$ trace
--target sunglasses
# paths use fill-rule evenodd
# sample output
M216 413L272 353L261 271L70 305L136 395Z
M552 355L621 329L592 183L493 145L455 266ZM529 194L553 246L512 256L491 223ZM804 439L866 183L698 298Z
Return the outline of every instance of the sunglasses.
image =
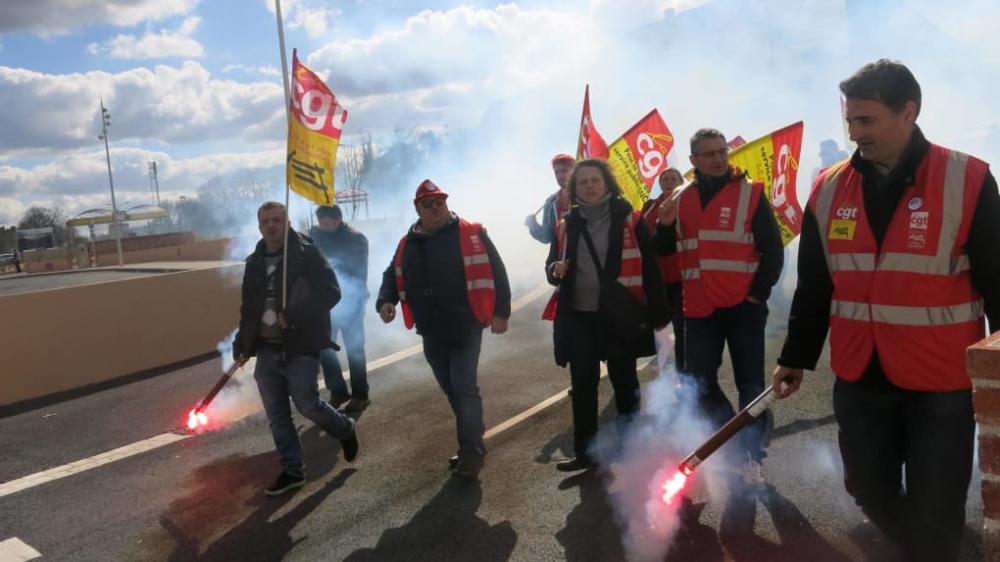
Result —
M426 209L430 209L434 207L443 206L445 205L445 199L441 197L432 197L423 199L418 202L421 208Z

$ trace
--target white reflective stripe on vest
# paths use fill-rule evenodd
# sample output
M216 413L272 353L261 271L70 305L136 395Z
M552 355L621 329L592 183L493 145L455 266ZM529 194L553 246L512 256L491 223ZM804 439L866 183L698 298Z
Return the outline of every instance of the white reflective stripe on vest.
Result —
M699 262L699 269L707 271L723 271L749 273L757 272L758 262L745 262L733 260L709 259L701 259Z
M699 239L709 241L719 241L739 243L750 244L754 244L754 237L752 232L740 232L717 230L701 230L698 235Z
M906 272L941 276L954 275L969 270L969 261L967 255L955 256L923 256L901 253L885 253L879 262L878 271Z
M631 259L640 258L641 254L639 250L635 248L630 248L628 249L623 249L622 254L622 259Z
M693 269L683 269L681 273L682 275L682 279L689 280L696 279L700 279L700 270L695 268Z
M747 220L750 204L750 200L752 193L752 186L746 177L742 177L740 185L740 191L735 220L736 229L743 229Z
M491 279L478 279L480 280L467 281L467 290L484 289L490 289L494 288L494 281Z
M632 286L642 286L642 276L631 276L627 277L621 277L617 279L622 285L627 287Z
M687 251L694 250L698 248L698 239L686 239L678 241L679 251Z
M858 321L872 321L894 325L911 326L939 326L971 322L982 318L984 313L983 300L955 305L936 307L914 307L879 304L867 305L869 303L834 300L831 303L831 316Z
M484 253L485 254L475 254L477 255L463 257L464 262L466 266L478 264L482 264L489 263L489 259L488 255Z
M943 189L943 219L937 247L937 256L943 259L949 257L955 244L962 219L965 188L965 176L969 156L953 150L949 152L946 168Z
M828 263L828 268L831 272L835 270L829 251L828 238L828 230L830 222L830 214L832 205L837 189L838 178L849 166L849 162L845 161L834 165L839 167L827 173L822 184L818 188L814 212L823 251Z
M832 300L831 303L830 313L831 317L838 317L850 320L861 321L867 322L871 320L869 305L863 302L857 302L836 300Z
M983 301L981 299L976 301L954 305L937 307L911 307L887 305L872 305L872 316L875 321L896 325L915 326L939 326L972 322L982 318L984 313Z
M838 253L829 256L828 265L830 272L841 271L861 271L870 272L875 270L875 260L874 255L867 253Z

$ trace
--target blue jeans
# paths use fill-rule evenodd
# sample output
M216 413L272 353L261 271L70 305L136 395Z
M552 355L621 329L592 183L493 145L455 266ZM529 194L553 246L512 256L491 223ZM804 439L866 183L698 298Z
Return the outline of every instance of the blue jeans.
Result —
M354 432L354 421L336 410L319 396L317 378L318 360L315 356L295 354L284 357L282 351L267 347L257 349L257 360L254 375L270 426L281 465L286 472L298 475L304 475L300 441L292 418L289 397L299 412L336 440L347 438Z
M483 436L485 432L482 403L477 382L478 361L481 347L482 331L474 329L468 338L459 346L424 337L423 342L424 354L439 385L443 390L456 417L457 434L459 447L458 456L462 459L474 462L481 462L486 452Z
M363 319L363 307L357 307L344 316L333 314L331 320L331 339L336 340L338 332L342 333L347 355L351 386L349 391L343 375L342 367L337 354L331 347L320 352L320 358L325 383L332 395L338 397L353 397L367 400L369 391L365 350L365 337Z
M696 392L700 409L717 429L737 413L718 383L718 370L721 365L724 346L728 345L738 396L740 409L745 407L764 390L765 327L768 313L767 303L753 303L746 301L733 307L714 310L707 318L684 318L684 373L688 376L682 376L682 383L697 385ZM755 461L766 456L763 446L763 438L767 422L765 414L740 431L739 436L744 461L748 452Z

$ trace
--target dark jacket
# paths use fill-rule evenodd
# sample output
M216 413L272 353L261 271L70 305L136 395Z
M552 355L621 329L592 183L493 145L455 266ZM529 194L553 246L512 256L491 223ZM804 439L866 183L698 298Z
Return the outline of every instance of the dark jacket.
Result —
M816 217L807 206L805 210L798 255L798 282L790 312L787 336L778 363L783 366L813 370L821 354L829 327L830 306L834 288L824 253ZM1000 249L1000 197L996 180L991 173L986 173L972 218L965 248L969 261L973 285L984 298L985 312L991 332L1000 329ZM913 184L917 170L928 152L931 145L917 127L897 166L885 177L855 151L849 164L862 174L862 188L865 211L879 247L906 187ZM861 380L865 384L881 387L889 385L875 348Z
M415 223L407 234L407 242L403 255L402 266L406 292L418 333L424 337L459 345L464 342L472 331L483 327L476 319L468 301L463 258L461 253L458 218L453 216L451 222L443 228L431 234L422 233ZM496 298L494 317L509 318L511 311L511 292L505 267L494 245L483 228L480 238L487 250L493 274ZM394 304L399 303L393 257L383 275L376 306L376 311L386 302Z
M555 361L558 365L565 366L569 361L572 352L573 330L573 288L575 275L572 264L576 262L576 253L582 231L587 227L578 207L574 207L566 217L567 242L565 259L571 263L567 276L560 280L553 277L551 265L560 259L558 238L552 242L546 264L546 275L550 284L559 286L558 303L553 329ZM650 235L644 222L640 219L635 226L635 237L642 257L643 287L646 295L648 319L652 327L661 328L669 322L669 315L659 265ZM610 200L611 222L609 232L608 252L605 259L604 270L607 279L614 281L620 273L623 244L623 231L626 219L632 211L631 205L619 196ZM652 331L649 331L636 341L622 341L609 334L604 349L600 350L600 358L606 358L609 354L642 357L656 354Z
M340 291L336 276L327 261L308 237L291 230L288 237L288 306L283 311L289 327L281 332L285 350L289 353L314 353L331 346L331 330L329 312L340 299ZM265 305L267 282L265 254L266 246L262 239L257 245L254 252L246 259L242 290L239 330L234 340L233 351L234 358L255 356L258 343L257 338ZM275 275L279 306L282 289L282 264L280 261Z
M368 240L362 233L344 223L336 231L328 232L316 227L309 231L314 244L328 260L337 276L342 292L342 300L337 310L346 305L361 307L368 298L367 286L369 249Z
M762 302L766 302L770 296L772 288L780 277L784 262L784 247L773 210L765 194L762 193L754 215L751 220L751 231L754 237L754 246L760 257L757 269L747 294ZM696 173L696 185L700 198L702 208L706 207L714 196L733 178L730 173L720 178L706 178ZM665 227L657 223L654 241L658 252L662 255L669 255L676 252L676 230L673 226Z

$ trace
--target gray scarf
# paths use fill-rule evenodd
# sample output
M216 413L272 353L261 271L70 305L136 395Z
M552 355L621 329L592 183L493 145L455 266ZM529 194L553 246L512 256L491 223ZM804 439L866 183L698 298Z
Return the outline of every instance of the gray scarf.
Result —
M581 234L577 245L573 299L573 309L580 311L597 311L599 307L600 281L597 264L593 261L585 240ZM603 266L606 262L606 258L608 250L611 219L610 214L610 202L612 195L610 192L594 204L578 201L581 216L585 222L585 227L591 238L597 255Z

